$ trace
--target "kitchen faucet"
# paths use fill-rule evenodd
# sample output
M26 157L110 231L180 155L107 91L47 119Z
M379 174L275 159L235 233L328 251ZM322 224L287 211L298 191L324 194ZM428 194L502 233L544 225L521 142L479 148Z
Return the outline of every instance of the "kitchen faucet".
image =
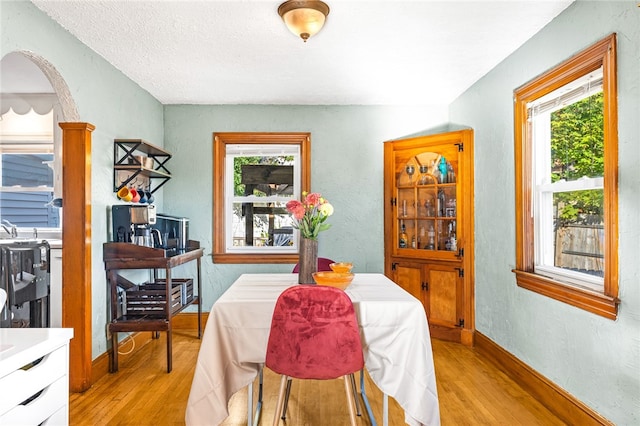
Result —
M5 219L3 219L2 222L2 227L11 237L12 238L17 238L18 234L17 230L17 226Z

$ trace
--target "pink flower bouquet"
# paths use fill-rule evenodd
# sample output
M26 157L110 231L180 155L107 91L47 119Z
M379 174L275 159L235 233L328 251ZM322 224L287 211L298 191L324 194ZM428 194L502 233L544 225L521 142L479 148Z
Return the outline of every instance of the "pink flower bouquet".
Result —
M302 201L294 200L289 201L286 205L287 211L292 214L295 222L293 227L299 230L303 238L317 240L319 232L329 229L331 225L324 222L328 217L332 215L334 210L332 205L318 193L307 193L306 191L302 193L303 198Z

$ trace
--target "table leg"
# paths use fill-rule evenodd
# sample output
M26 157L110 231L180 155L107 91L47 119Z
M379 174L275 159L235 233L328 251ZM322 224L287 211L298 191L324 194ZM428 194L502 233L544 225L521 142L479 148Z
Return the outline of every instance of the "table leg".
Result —
M383 395L383 426L388 426L388 396L385 392Z
M247 426L257 426L260 421L263 398L263 368L261 365L259 373L259 380L258 399L256 407L255 416L253 410L253 381L248 386L247 409Z
M361 416L361 408L360 401L358 397L356 383L355 378L355 374L350 374L349 377L353 396L355 403L357 416Z
M167 331L167 373L170 373L172 370L172 331L170 326L169 324L169 328Z
M201 273L201 258L197 258L197 278L198 282L197 284L198 296L197 294L198 300L198 338L201 339L201 330L202 302L202 296Z
M170 296L172 288L172 280L171 269L167 266L165 273L166 280L165 293L165 315L167 323L167 373L170 373L172 370L172 328L171 317L172 319L171 309Z
M247 426L252 426L253 408L253 382L252 382L248 384L247 395Z
M118 371L118 339L117 337L118 333L116 332L111 332L112 336L111 341L112 339L112 351L111 364L110 373L114 373Z
M372 426L377 426L377 424L374 416L373 415L372 411L368 398L366 394L364 383L364 372L363 368L360 372L360 392L363 399L363 402L369 418Z

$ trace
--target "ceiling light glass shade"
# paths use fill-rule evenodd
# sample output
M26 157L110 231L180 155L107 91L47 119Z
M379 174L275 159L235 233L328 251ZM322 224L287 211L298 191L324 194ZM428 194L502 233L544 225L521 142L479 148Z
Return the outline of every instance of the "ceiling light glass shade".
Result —
M306 42L308 38L314 35L320 31L325 23L326 17L329 13L329 9L328 5L321 1L303 0L297 1L293 0L289 0L279 5L278 12L282 18L286 25L293 34L302 38Z

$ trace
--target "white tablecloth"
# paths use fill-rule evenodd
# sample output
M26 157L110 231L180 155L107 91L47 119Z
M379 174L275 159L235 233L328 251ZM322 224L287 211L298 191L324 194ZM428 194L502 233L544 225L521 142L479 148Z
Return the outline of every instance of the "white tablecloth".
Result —
M440 417L432 353L426 316L421 303L382 274L357 274L346 291L354 303L361 331L366 368L372 379L383 392L393 397L405 409L405 421L411 425L440 425ZM217 425L228 416L228 402L232 395L253 381L265 359L266 349L273 310L278 295L288 287L297 284L297 274L244 274L215 302L207 320L187 406L185 421L189 426Z

